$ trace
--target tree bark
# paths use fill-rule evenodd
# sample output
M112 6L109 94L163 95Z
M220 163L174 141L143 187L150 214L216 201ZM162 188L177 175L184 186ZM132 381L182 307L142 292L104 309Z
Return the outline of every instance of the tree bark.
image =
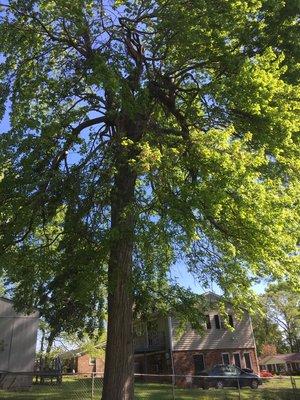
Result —
M41 329L42 333L42 336L40 346L40 352L39 365L41 369L43 365L44 347L45 337L46 333L44 329Z
M104 383L103 387L102 400L132 400L134 391L133 358L133 304L132 281L132 265L133 243L135 220L133 210L135 185L136 181L136 174L130 167L128 163L128 157L121 154L125 150L120 147L117 159L117 171L115 177L114 186L112 191L111 210L111 226L112 234L110 254L108 269L108 329L105 366Z
M46 356L48 357L52 349L53 344L56 336L56 332L51 331L49 336L47 340Z

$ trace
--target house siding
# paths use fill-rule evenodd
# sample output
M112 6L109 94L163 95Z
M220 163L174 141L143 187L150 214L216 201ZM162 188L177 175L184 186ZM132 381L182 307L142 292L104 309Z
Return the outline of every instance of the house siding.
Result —
M210 330L204 329L203 333L200 333L192 329L188 329L182 334L177 333L178 322L172 318L172 327L173 347L174 351L214 349L220 349L251 348L255 348L255 341L252 329L250 317L246 313L240 321L237 321L234 317L234 331L232 332L226 328L216 329L214 323L213 316L219 314L216 310L209 313L211 319L212 327Z
M23 315L16 312L13 307L13 303L7 299L0 298L0 371L15 373L18 372L34 372L36 344L38 325L38 313L27 315ZM7 375L1 381L1 387L9 389L22 389L29 388L33 382L30 376Z
M0 298L0 340L1 344L0 349L0 370L12 372L32 372L34 368L38 322L38 313L33 314L28 316L19 314L14 310L12 302Z

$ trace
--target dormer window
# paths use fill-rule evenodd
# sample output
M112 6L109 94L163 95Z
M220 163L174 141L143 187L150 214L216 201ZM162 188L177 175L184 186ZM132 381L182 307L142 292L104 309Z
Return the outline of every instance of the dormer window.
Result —
M221 329L221 326L220 319L219 315L214 315L214 317L215 325L216 329Z
M206 316L206 327L207 329L211 329L212 328L211 324L210 315L206 315L205 318Z
M228 321L230 326L233 327L234 327L233 315L232 317L232 315L228 315Z

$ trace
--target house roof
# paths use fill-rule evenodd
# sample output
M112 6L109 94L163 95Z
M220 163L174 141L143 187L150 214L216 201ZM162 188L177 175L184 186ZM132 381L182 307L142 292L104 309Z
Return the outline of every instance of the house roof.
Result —
M298 353L278 354L270 356L263 357L263 358L259 360L259 364L261 365L274 364L283 364L289 362L300 362L300 352Z
M69 350L61 353L59 356L62 359L68 359L85 354L81 348L76 348L78 349Z
M79 347L77 348L65 351L59 354L59 356L60 358L65 360L70 359L75 357L79 357L88 354L88 350L87 352L83 347ZM96 346L97 349L105 349L105 345L99 344L101 345Z

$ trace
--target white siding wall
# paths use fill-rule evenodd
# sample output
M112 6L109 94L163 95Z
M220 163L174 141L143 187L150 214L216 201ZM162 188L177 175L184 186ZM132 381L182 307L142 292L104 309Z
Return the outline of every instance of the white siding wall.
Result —
M246 312L244 316L240 321L234 320L234 326L235 330L232 332L224 328L218 329L215 326L214 315L218 314L217 310L209 312L212 327L209 331L205 326L203 333L201 334L192 329L189 329L182 334L177 335L176 328L178 325L177 321L172 318L172 332L174 347L174 351L187 350L218 349L245 348L250 348L255 347L255 343L250 318Z
M37 313L27 316L16 313L11 302L0 298L0 371L21 372L28 372L33 371L34 366L36 343L38 324L38 315Z

